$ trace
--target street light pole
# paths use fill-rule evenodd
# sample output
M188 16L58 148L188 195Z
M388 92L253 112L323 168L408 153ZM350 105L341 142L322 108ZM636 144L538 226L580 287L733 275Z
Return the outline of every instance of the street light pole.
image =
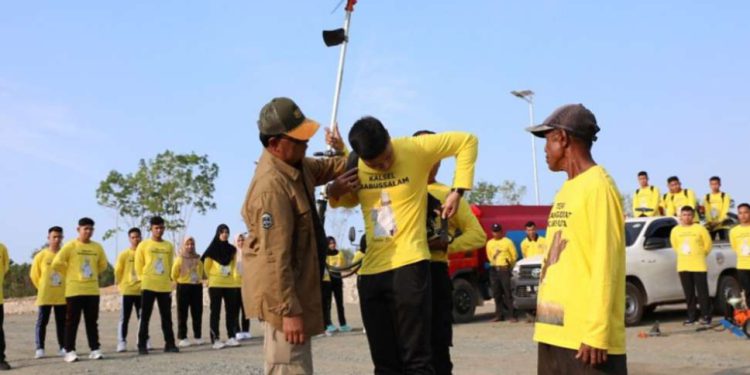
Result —
M531 137L532 155L533 171L535 198L536 205L540 205L539 185L538 178L538 173L536 155L535 137L532 133ZM530 90L524 90L520 91L511 91L511 94L527 102L529 108L529 112L530 126L535 126L534 119L533 100L534 92Z

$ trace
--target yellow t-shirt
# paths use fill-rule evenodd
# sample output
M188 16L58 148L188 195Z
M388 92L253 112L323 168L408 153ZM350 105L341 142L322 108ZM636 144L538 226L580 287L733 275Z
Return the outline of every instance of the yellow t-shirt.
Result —
M356 195L347 195L338 200L331 200L332 207L345 206L352 207L359 203L364 217L368 249L360 271L361 276L382 273L431 258L427 242L426 226L427 186L429 172L433 165L442 159L451 156L456 156L456 173L453 184L455 188L471 189L473 184L474 166L478 149L478 142L476 137L468 133L458 132L447 132L433 135L393 139L391 142L394 154L394 162L389 171L382 172L369 168L361 159L358 165L359 171L358 176L362 187Z
M730 209L731 198L728 193L715 193L707 194L704 204L706 223L718 224L714 229L724 229L728 226L720 224L725 220L726 220Z
M448 232L454 237L452 242L448 245L447 252L441 251L431 251L431 261L447 263L449 254L465 251L469 251L481 248L485 243L486 239L486 235L478 220L474 215L468 202L462 199L459 204L459 208L455 215L448 220ZM448 186L436 182L428 185L428 192L443 203L444 203L451 190ZM460 236L455 236L456 230L460 231ZM440 223L435 223L438 227Z
M486 253L491 266L495 267L498 266L513 266L517 258L517 251L513 242L506 237L499 239L490 239L486 244Z
M177 256L171 271L171 276L174 281L178 284L201 284L203 279L203 263L199 260L197 261L195 266L183 275L182 270L183 256Z
M164 293L172 291L171 272L174 259L174 249L172 243L166 240L158 242L152 239L148 239L141 242L136 250L134 265L138 276L141 281L141 289L155 292Z
M52 268L65 275L65 297L84 296L96 296L100 295L99 286L99 275L106 270L108 264L105 252L100 244L94 241L90 241L86 244L76 239L67 243L61 248L53 259Z
M1 287L4 283L5 274L9 271L9 262L10 261L7 248L4 244L0 243L0 285ZM0 304L4 304L4 296L2 288L0 288Z
M649 186L637 189L633 196L632 203L633 216L636 217L647 216L645 217L659 216L659 207L662 205L660 192L658 188L654 186ZM637 209L647 209L647 211L641 212Z
M136 249L129 248L122 251L118 256L115 267L115 283L122 296L136 296L141 295L141 282L135 270L135 259Z
M689 189L684 189L678 193L667 193L664 198L666 210L666 216L672 216L679 217L680 209L685 206L689 206L697 210L697 203L695 193ZM696 212L695 219L695 223L700 221Z
M737 253L737 270L750 270L750 225L738 225L730 230L730 241L732 249Z
M208 286L212 288L240 288L242 284L237 282L236 274L237 270L236 263L236 259L232 259L229 265L224 266L212 259L207 257L204 261L204 269L208 279Z
M538 236L535 242L526 237L521 243L521 250L524 258L532 257L532 256L544 254L546 247L546 241L544 237Z
M54 270L51 266L56 253L52 252L49 248L45 248L35 255L32 264L30 271L30 279L37 290L36 306L43 306L66 305L65 294L65 277L61 272Z
M549 216L546 236L545 264L552 254L559 254L557 262L543 267L537 302L537 320L534 337L534 341L578 351L582 343L600 349L606 349L609 354L619 355L626 353L624 320L625 294L625 249L624 218L619 192L613 180L601 166L594 166L572 179L566 181L556 196Z
M690 226L679 225L673 228L670 235L670 241L673 249L677 255L677 272L687 271L694 272L707 272L706 256L709 254L712 248L712 241L709 233L706 228L698 224L694 224Z

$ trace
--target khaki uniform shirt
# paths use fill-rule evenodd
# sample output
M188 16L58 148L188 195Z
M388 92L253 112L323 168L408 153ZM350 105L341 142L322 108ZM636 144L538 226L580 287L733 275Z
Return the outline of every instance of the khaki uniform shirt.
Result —
M244 306L250 317L262 319L282 332L282 317L302 316L305 334L313 336L324 331L321 301L321 276L318 263L318 253L313 213L315 209L313 197L315 186L327 183L345 171L346 161L344 157L325 159L304 158L301 170L285 163L265 150L257 166L241 212L249 233L243 249L242 274L254 276L243 278L242 294Z

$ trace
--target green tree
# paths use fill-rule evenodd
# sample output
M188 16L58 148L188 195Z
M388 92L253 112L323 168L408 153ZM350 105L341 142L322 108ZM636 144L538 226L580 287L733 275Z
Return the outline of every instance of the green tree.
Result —
M485 181L479 181L467 195L466 198L467 201L472 204L485 205L490 205L495 203L495 199L500 187L489 182Z
M621 192L621 205L626 217L629 218L633 217L633 211L632 213L633 203L633 199L631 194L622 194Z
M517 185L515 181L505 180L502 185L498 186L498 191L501 197L501 203L509 205L520 205L522 199L526 192L526 187L522 185Z
M166 229L171 235L172 239L176 244L189 225L191 217L194 212L202 214L217 207L212 196L215 190L214 180L218 177L219 169L217 164L209 162L207 155L187 154L178 154L168 150L149 160L140 159L136 172L124 174L114 170L110 172L105 180L101 181L96 192L97 202L101 205L115 210L117 216L124 219L126 224L132 227L147 227L148 218L155 215L162 216L166 222ZM108 239L124 228L115 227L105 232L104 239Z

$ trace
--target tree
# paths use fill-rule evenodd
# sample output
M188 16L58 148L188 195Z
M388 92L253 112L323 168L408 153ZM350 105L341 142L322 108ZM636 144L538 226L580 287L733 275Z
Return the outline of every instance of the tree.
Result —
M526 187L517 185L514 181L506 180L500 185L496 185L486 181L479 181L467 195L466 199L470 204L487 205L497 204L500 203L510 205L516 205L520 204L522 199L526 192ZM500 195L499 199L496 197Z
M505 180L502 185L498 187L498 191L501 195L503 204L512 205L520 205L522 199L526 192L526 187L522 185L518 185L513 181L509 180Z
M500 187L489 182L485 181L479 181L468 194L466 197L467 202L472 204L483 205L490 205L495 202L495 198L500 188Z
M130 227L147 227L149 217L157 215L162 216L166 222L166 229L171 235L173 242L178 243L189 224L194 211L203 214L217 206L212 197L215 190L214 180L218 177L219 169L217 164L209 162L207 155L187 154L178 154L168 150L159 154L153 159L139 161L138 169L133 173L123 174L117 171L110 171L106 179L101 181L96 191L97 201L100 205L114 209L118 217L123 218ZM105 240L117 234L122 228L116 227L105 232Z
M626 218L630 218L633 217L632 207L633 203L633 199L631 194L621 194L621 202L622 208L625 214Z

